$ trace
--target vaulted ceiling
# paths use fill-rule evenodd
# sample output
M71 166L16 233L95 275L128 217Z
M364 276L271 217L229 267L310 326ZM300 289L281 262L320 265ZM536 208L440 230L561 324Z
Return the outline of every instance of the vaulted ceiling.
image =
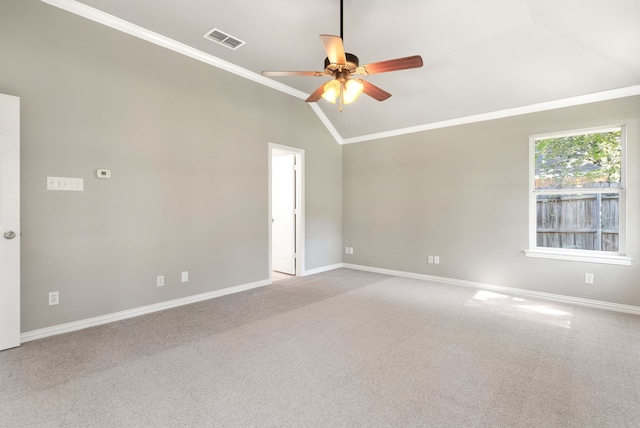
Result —
M344 0L344 43L346 51L359 56L361 64L419 54L425 62L423 68L366 76L366 80L393 94L387 101L379 102L365 95L339 112L337 106L322 99L312 107L339 142L353 142L418 130L565 105L640 93L640 0L427 0ZM188 54L199 59L300 98L300 103L329 77L288 77L266 78L258 74L264 70L323 70L325 54L319 34L340 34L340 0L235 0L231 1L197 0L166 1L150 0L42 0L57 6ZM202 36L214 27L246 43L234 50L206 39Z

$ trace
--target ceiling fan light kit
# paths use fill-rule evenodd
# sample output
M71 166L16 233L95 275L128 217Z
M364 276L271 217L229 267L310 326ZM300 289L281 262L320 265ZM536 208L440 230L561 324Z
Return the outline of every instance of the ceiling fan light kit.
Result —
M324 62L324 71L262 71L263 75L271 77L292 76L330 76L334 78L317 88L305 101L310 102L317 102L321 97L334 104L340 99L339 110L342 111L342 106L354 102L363 92L380 102L389 98L391 94L364 80L351 77L355 75L368 75L414 68L422 67L423 61L419 55L378 62L360 66L358 57L344 50L342 33L343 23L343 0L340 0L340 22L341 36L321 34L320 38L327 55Z
M335 104L337 99L340 99L341 105L349 104L355 101L363 93L364 87L362 79L352 79L342 82L337 79L334 79L323 85L324 92L320 96L331 103Z

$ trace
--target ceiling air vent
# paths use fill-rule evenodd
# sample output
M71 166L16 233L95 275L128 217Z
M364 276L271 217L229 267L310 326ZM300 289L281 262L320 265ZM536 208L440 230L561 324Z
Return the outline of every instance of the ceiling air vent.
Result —
M215 28L210 31L206 33L203 37L210 40L234 50L235 50L246 43Z

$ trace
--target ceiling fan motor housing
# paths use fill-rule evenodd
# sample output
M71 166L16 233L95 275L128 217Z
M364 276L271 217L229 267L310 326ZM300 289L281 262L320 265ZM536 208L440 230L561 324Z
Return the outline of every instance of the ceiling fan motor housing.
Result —
M359 65L359 61L358 57L350 53L345 53L346 60L346 64L344 65L343 70L347 71L350 73L354 73ZM324 60L324 66L325 70L329 70L333 71L336 70L335 65L332 65L328 57Z

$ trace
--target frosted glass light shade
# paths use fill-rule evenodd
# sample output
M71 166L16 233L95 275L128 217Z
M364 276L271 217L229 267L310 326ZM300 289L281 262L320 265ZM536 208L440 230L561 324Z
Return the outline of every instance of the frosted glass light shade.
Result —
M330 102L335 104L336 100L340 95L340 81L333 79L324 85L324 92L321 97Z
M343 95L344 99L343 100L344 104L349 104L353 102L358 99L358 97L362 94L364 87L363 83L362 83L361 79L354 79L348 80L345 84L345 90Z

